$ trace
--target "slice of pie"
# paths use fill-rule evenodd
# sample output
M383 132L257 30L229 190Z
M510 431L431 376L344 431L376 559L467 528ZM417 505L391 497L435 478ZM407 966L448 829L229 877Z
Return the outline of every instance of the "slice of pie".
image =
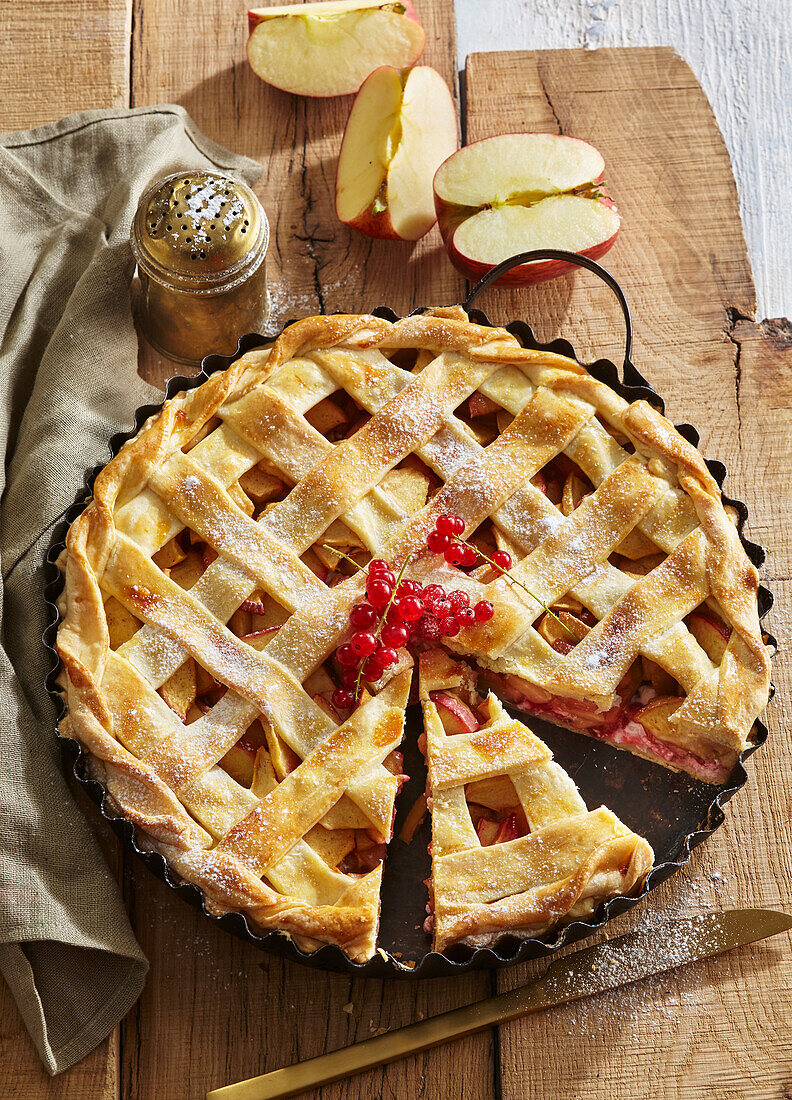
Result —
M653 852L647 841L630 830L606 806L589 812L574 782L554 760L548 747L521 722L508 716L493 692L483 699L476 691L474 671L442 650L425 651L420 657L420 695L424 712L428 788L432 817L430 913L434 949L440 951L456 943L487 947L506 931L516 936L537 936L553 926L589 916L604 900L633 892L653 866Z
M284 931L306 950L332 942L359 961L375 953L382 862L402 773L398 749L413 660L424 649L446 648L470 662L482 688L517 706L716 784L725 778L746 745L769 692L769 660L757 614L757 578L717 486L698 452L647 402L628 403L571 359L522 347L509 331L471 324L459 308L390 321L371 316L312 317L289 326L273 345L248 353L199 387L168 400L97 477L92 501L68 531L58 646L67 711L63 730L82 744L114 810L136 824L140 843L159 850L179 877L202 888L211 909L244 911L258 929ZM479 910L472 901L462 935L475 937ZM450 514L456 533L450 546L436 525ZM596 811L601 828L619 828L604 811Z

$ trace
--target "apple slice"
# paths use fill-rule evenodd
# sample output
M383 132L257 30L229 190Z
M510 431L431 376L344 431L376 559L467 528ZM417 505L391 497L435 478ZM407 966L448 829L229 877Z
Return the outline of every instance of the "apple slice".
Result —
M426 234L436 221L432 182L439 165L457 148L457 122L452 96L443 78L433 69L423 66L411 69L405 78L395 67L383 66L372 73L363 84L353 104L342 142L336 178L336 210L340 220L368 236L392 239L416 240Z
M730 629L722 623L708 615L699 611L691 614L687 620L688 626L691 633L716 666L721 664L730 636Z
M413 65L423 51L426 36L410 1L388 2L381 0L334 0L251 10L248 14L250 35L247 46L247 57L253 71L263 80L285 91L312 97L327 97L354 94L369 74L383 64L404 68Z
M535 133L514 133L485 139L458 151L440 166L434 180L435 203L439 225L451 262L464 275L477 281L499 262L517 253L540 248L559 248L597 259L613 245L621 222L614 203L601 191L605 163L599 151L584 141L562 135ZM496 286L519 286L545 281L572 269L568 263L550 260L521 265L498 279Z
M475 732L482 727L480 723L470 708L456 696L450 693L439 691L430 693L430 698L437 708L446 734L453 735Z

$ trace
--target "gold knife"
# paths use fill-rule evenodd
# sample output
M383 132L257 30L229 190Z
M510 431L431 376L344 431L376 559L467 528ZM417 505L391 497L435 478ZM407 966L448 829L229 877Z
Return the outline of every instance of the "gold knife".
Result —
M552 963L541 977L514 990L441 1014L296 1065L290 1066L209 1092L206 1100L275 1100L308 1090L477 1032L527 1014L609 990L792 929L792 917L776 910L743 909L704 914L651 928L645 928L568 955Z

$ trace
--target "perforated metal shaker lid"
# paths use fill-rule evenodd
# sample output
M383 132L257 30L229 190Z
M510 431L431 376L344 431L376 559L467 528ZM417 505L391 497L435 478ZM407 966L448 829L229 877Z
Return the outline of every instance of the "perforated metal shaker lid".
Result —
M269 236L269 224L260 203L249 187L236 179L207 171L192 171L172 175L156 183L142 198L133 221L131 240L134 253L140 269L158 281L195 293L215 293L228 290L249 276L266 254Z

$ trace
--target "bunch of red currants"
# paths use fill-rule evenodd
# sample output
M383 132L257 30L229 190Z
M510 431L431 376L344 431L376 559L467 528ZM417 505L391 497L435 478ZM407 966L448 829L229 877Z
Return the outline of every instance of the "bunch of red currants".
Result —
M490 620L494 613L493 605L484 599L471 606L469 595L460 589L448 591L438 584L423 585L410 578L397 579L388 562L375 558L367 566L366 600L355 604L348 619L355 630L350 639L336 650L335 657L341 669L342 686L332 694L332 703L338 710L350 709L359 699L362 681L375 682L398 660L398 651L413 641L436 643L443 637L453 637L466 625ZM446 514L437 518L435 529L426 537L429 551L444 554L446 561L460 568L471 568L479 563L481 556L476 548L461 540L465 525L462 517ZM511 557L504 551L496 551L487 560L503 573L511 567Z

